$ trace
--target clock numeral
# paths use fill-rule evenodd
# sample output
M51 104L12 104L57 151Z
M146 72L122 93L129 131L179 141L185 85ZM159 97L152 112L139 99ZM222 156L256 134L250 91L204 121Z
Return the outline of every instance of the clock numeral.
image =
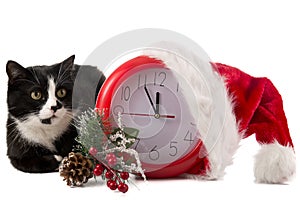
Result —
M158 160L160 155L157 149L156 150L157 146L156 144L150 151L149 153L149 157L150 159L156 161L154 160Z
M140 138L136 138L135 141L135 146L133 148L136 150L139 144L140 140Z
M187 131L186 136L185 134L184 141L190 142L188 143L192 144L194 141L193 137L193 133L189 131Z
M179 83L177 83L176 91L179 92Z
M164 83L166 79L166 72L160 72L158 75L158 77L162 78L161 82L160 82L159 86L164 87Z
M167 76L166 72L154 72L153 84L156 85L160 85L158 86L164 87L164 83L166 80ZM147 74L144 75L140 74L138 76L138 88L147 84Z
M142 85L143 86L147 84L147 76L145 73L144 77L144 81L143 79L142 81L141 74L139 74L138 79L138 87L139 89Z
M171 156L176 156L178 152L178 150L176 146L177 143L179 143L175 141L171 141L170 144L170 148L172 151L172 152L168 154Z
M124 87L122 87L121 96L121 100L123 100L128 101L130 98L130 87L128 86Z
M157 84L162 87L164 87L164 83L166 79L166 72L162 72L158 73L158 76L157 73L156 71L154 74L154 83L152 84L157 85ZM158 80L158 83L157 82Z

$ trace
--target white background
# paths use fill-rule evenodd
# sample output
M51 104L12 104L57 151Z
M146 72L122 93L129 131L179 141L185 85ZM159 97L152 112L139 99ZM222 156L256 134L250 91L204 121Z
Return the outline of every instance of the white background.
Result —
M14 60L25 66L40 64L51 64L61 61L71 55L76 53L76 64L82 64L90 53L104 41L117 34L137 28L161 28L173 30L183 34L195 41L208 53L212 60L235 66L252 75L269 77L281 93L284 100L284 107L289 123L290 130L295 146L295 150L299 153L300 138L299 134L300 124L298 117L299 107L299 93L300 79L298 74L300 45L300 7L298 1L252 1L192 1L186 0L181 2L156 0L146 1L85 1L81 4L74 1L51 1L47 2L39 1L0 1L0 86L1 90L0 101L0 129L0 167L1 199L6 198L43 199L63 198L72 199L79 198L98 199L159 199L187 198L192 199L222 198L229 199L287 199L299 197L299 180L295 179L286 185L275 185L255 184L253 174L253 157L259 148L254 137L245 139L235 158L234 164L226 169L227 173L223 180L209 182L205 181L175 179L169 180L151 180L146 184L137 181L138 189L131 185L128 193L124 195L119 193L110 191L107 187L92 181L83 188L68 188L57 173L45 174L28 174L17 171L11 166L6 156L6 135L5 124L7 113L6 102L7 77L5 71L6 62L10 59Z

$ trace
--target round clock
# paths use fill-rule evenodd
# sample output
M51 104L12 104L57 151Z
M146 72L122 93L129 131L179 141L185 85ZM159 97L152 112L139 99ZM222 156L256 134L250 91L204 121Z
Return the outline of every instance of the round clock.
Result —
M106 41L95 49L86 60L85 64L98 66L106 78L97 97L96 108L104 110L104 114L118 122L119 118L124 126L135 128L139 130L136 141L131 147L137 151L147 178L160 178L173 177L184 173L205 175L205 171L210 170L210 164L220 152L215 149L216 144L222 136L225 124L227 104L226 97L226 91L223 86L223 82L204 50L192 40L182 35L172 31L160 29L139 29L120 34Z
M199 155L200 149L204 148L200 139L197 119L193 113L197 109L194 94L195 92L189 82L171 66L167 66L162 60L143 55L131 59L118 67L108 76L99 93L96 103L96 108L104 110L106 115L117 121L119 116L121 116L122 124L127 127L133 127L139 130L138 136L135 142L132 146L138 153L147 177L154 178L163 178L177 176L190 170L199 160Z

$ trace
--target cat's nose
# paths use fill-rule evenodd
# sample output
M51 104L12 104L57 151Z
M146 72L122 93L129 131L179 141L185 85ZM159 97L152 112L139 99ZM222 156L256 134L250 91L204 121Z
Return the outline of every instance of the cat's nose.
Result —
M57 101L56 104L56 106L52 106L49 108L55 112L59 109L62 108L62 104L61 103Z
M58 107L56 106L51 106L51 111L52 109L55 113L57 111Z

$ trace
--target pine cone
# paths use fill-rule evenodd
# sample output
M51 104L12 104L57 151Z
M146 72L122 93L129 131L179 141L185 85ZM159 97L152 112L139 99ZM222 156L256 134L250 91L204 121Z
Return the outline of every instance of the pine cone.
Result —
M59 168L60 176L64 177L63 181L67 181L67 185L70 186L80 186L87 182L89 178L93 178L93 165L92 161L88 158L79 153L70 152L68 156L63 159L61 163Z

